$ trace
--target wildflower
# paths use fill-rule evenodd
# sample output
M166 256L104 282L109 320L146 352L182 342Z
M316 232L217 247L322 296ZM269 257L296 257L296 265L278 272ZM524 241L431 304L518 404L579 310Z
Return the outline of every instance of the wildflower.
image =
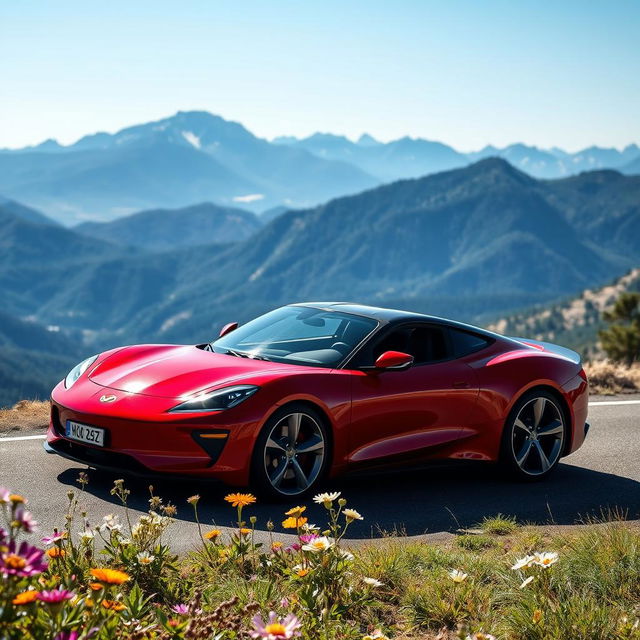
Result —
M344 560L348 561L352 561L355 559L354 558L353 554L346 550L342 549L339 550L340 555Z
M51 548L46 551L46 555L50 558L54 559L55 558L62 558L66 555L66 551L65 550L61 548L56 546Z
M332 503L340 497L340 492L334 492L328 493L324 492L316 495L313 499L316 504L322 504L325 508L330 509L332 505Z
M286 512L285 511L285 515L290 516L297 518L300 518L306 509L306 506L297 506L290 509Z
M142 565L147 565L151 564L154 560L155 556L150 554L148 551L144 551L137 554L136 557L137 562Z
M9 490L4 487L0 487L0 504L9 504L11 494Z
M295 565L292 570L295 574L296 575L301 578L306 576L310 571L309 568L308 568L303 565Z
M460 583L464 582L467 578L468 574L456 569L452 569L448 574L451 579L456 583Z
M288 614L284 619L280 620L277 616L275 612L271 611L267 620L265 622L260 615L256 614L252 620L255 629L249 633L254 638L261 638L265 640L287 640L295 636L299 636L301 623L294 614Z
M559 558L558 553L554 552L544 552L540 553L535 553L532 563L536 565L540 566L546 569L557 562Z
M90 572L95 579L104 584L114 585L118 585L122 584L130 579L129 575L127 573L117 570L105 568L93 568Z
M35 590L28 590L18 593L12 600L12 604L17 605L23 605L32 603L38 599L39 592Z
M327 550L334 546L335 542L332 538L329 538L325 536L317 537L309 542L309 543L302 546L302 549L306 551L317 552L322 552Z
M256 498L252 494L234 493L226 496L224 499L228 502L234 507L243 507L247 506L256 502Z
M72 631L61 631L55 636L54 640L78 640L80 636L79 631L70 630ZM91 636L86 636L89 637Z
M538 624L541 620L543 616L543 612L539 609L536 609L533 614L532 619L533 624Z
M286 529L296 529L301 527L306 524L308 519L305 517L301 517L297 518L293 517L289 517L282 522L282 527Z
M109 514L103 517L103 522L100 526L101 531L119 531L123 528L119 521L119 516L113 514Z
M171 610L175 613L176 613L180 615L187 615L189 612L189 608L187 604L186 604L180 603L182 604L177 604L172 607Z
M290 603L289 599L285 596L286 597L281 598L280 602L280 606L283 608L285 608L289 607Z
M91 530L88 529L86 530L78 533L79 540L82 542L89 542L93 539L95 535Z
M25 498L21 495L17 494L10 494L9 497L9 501L15 505L20 504L24 504L27 502Z
M13 526L20 528L26 533L33 533L36 529L38 523L33 520L31 513L25 510L21 503L19 504L15 510L13 524Z
M101 603L104 608L110 610L117 611L121 611L126 608L124 604L116 600L103 600Z
M383 634L380 630L376 630L372 635L368 635L364 636L362 640L389 640L389 638Z
M213 529L204 534L204 538L208 540L215 540L221 535L220 531L216 529Z
M306 533L308 534L303 534L299 536L300 541L304 544L307 544L314 540L318 538L320 536L316 533Z
M524 588L534 580L534 576L530 576L524 580L521 584L519 588L522 589Z
M41 539L42 543L46 545L50 545L65 539L67 536L67 532L65 531L60 532L54 528L54 533L50 536L46 536Z
M466 640L496 640L495 636L492 635L481 631L477 632L472 635L467 635Z
M347 519L347 523L349 523L355 520L363 520L363 516L360 513L353 509L347 508L348 509L344 509L343 513Z
M513 570L518 570L528 568L530 568L535 558L531 555L528 555L516 561L516 563L510 568Z
M187 500L188 503L194 506L199 502L200 498L201 497L197 494L194 495L189 497Z
M177 513L177 509L174 505L170 504L163 506L162 509L164 513L167 517L172 517L176 515Z
M13 575L20 577L29 577L43 572L47 568L47 564L43 560L44 552L36 547L29 544L24 540L17 549L15 540L11 540L0 554L0 573L6 576Z
M285 548L285 552L289 553L296 552L300 551L302 547L299 543L292 543L292 544L288 546Z
M277 552L281 550L283 546L283 543L280 541L274 541L271 547L272 552Z
M384 585L384 583L374 578L368 577L363 577L363 582L375 588L380 587Z
M88 585L91 590L96 591L100 590L104 588L102 584L98 582L93 582Z
M50 605L58 605L67 600L71 600L75 597L75 593L61 588L51 590L44 590L38 593L37 599Z
M252 529L244 527L243 527L239 529L239 534L242 535L247 535L251 534L252 530Z

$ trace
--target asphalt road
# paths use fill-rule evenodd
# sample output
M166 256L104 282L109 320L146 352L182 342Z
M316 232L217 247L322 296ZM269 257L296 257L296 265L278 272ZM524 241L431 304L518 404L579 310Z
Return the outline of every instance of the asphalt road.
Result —
M352 524L349 538L362 541L392 531L410 535L448 531L474 525L484 517L500 513L514 516L521 522L536 524L575 524L591 517L600 517L615 510L632 520L640 520L640 395L614 398L593 397L590 409L591 429L586 442L580 450L563 460L552 476L544 482L525 484L504 480L492 466L475 463L456 463L339 478L331 488L342 491L351 506L364 514L365 521ZM0 485L27 496L30 509L39 522L41 535L63 525L69 488L79 489L76 480L83 466L44 452L40 436L29 439L0 438ZM220 484L165 479L154 482L155 492L178 507L178 513L170 534L171 543L177 553L192 547L198 538L191 507L185 501L193 493L201 494L200 517L205 526L231 526L234 512L222 499L229 490ZM91 524L97 524L108 512L122 513L119 503L110 493L114 474L90 470L91 481L81 499L81 508L88 510ZM257 515L259 530L270 517L279 529L280 516L287 505L257 504L246 511L246 515ZM135 512L147 509L148 481L127 478L127 485L131 490L130 505ZM310 521L322 526L324 509L314 505L309 507Z

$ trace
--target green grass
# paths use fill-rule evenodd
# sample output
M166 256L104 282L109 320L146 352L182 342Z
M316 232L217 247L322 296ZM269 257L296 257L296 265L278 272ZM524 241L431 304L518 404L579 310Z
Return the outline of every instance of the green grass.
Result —
M485 533L503 536L514 533L518 529L518 525L514 517L506 516L499 513L496 516L488 518L485 517L479 526Z

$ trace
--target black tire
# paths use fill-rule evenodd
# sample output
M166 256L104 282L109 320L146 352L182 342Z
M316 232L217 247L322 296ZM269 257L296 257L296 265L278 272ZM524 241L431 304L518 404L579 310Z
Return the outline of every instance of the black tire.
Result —
M557 466L564 450L568 434L567 418L561 403L555 395L543 389L534 389L522 396L512 409L506 421L502 436L500 461L503 468L511 477L524 481L538 481L547 477Z
M325 478L330 460L330 440L324 416L318 411L304 403L292 403L277 410L266 422L256 441L251 461L251 487L258 495L272 500L283 501L301 498L313 492ZM296 422L298 422L298 431L294 446L291 441ZM306 486L301 476L307 479ZM300 416L300 421L294 416Z

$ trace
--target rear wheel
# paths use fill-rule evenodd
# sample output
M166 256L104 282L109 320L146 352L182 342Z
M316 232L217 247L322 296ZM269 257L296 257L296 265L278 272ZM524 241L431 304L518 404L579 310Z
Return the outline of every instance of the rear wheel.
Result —
M563 450L566 438L565 416L558 400L549 392L542 390L534 390L521 398L511 412L503 433L501 460L509 472L516 477L525 480L535 480L544 478L557 466Z
M325 474L329 458L328 453L328 437L324 421L319 413L307 405L291 404L275 412L266 423L257 440L252 459L252 483L258 492L271 498L282 499L302 496L312 491L318 484Z

